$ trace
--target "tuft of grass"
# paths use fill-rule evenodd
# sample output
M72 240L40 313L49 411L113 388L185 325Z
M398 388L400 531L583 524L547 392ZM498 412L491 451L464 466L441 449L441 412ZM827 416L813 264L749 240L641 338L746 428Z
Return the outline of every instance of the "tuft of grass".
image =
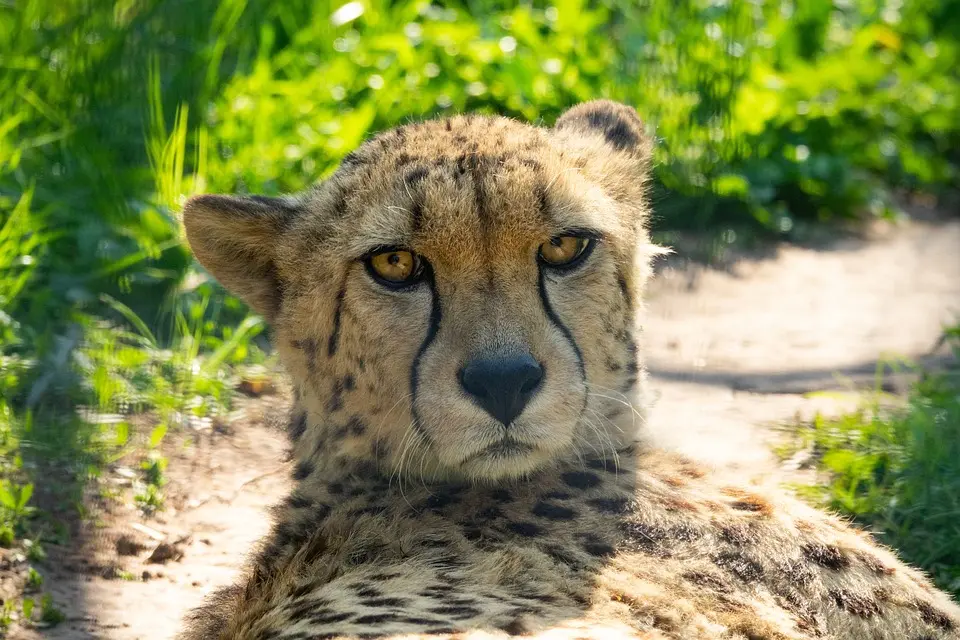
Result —
M871 398L856 411L836 418L818 417L798 433L801 443L813 449L816 468L822 472L823 483L800 488L801 493L813 501L852 517L861 524L877 532L885 543L897 549L907 561L928 571L939 586L960 596L960 370L949 369L945 371L925 374L910 390L906 402L899 406L891 406L888 398ZM946 334L960 356L960 332L956 327Z

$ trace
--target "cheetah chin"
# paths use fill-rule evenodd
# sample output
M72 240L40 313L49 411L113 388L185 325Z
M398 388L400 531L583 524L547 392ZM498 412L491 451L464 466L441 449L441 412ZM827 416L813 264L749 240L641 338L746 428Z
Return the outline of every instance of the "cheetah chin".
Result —
M295 457L293 492L275 509L275 523L237 584L216 593L189 616L181 637L246 639L535 637L540 638L908 639L960 638L960 612L954 602L865 533L777 491L727 484L694 462L639 441L645 419L644 375L637 346L643 289L658 248L650 243L646 225L651 142L633 108L598 100L568 110L550 129L496 117L463 116L403 126L375 137L349 155L330 178L298 196L280 197L206 195L189 199L183 214L187 235L197 258L218 280L271 322L278 351L295 384L289 433Z

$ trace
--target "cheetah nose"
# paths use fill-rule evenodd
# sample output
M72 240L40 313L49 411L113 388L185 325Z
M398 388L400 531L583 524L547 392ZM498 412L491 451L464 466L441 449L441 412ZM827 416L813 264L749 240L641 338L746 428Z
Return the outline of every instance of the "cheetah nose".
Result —
M492 416L507 426L518 417L539 387L543 378L543 369L530 353L511 354L477 358L467 363L460 373L460 383L472 399Z

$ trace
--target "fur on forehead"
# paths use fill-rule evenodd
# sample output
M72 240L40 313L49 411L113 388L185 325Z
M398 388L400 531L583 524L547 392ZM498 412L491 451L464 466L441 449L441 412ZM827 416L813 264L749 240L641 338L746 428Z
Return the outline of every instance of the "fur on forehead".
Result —
M416 246L418 241L453 249L476 240L476 234L497 232L506 239L548 238L568 229L589 228L613 237L629 236L645 215L644 198L651 146L639 119L630 107L601 101L579 106L560 118L555 129L544 129L500 117L467 116L407 125L381 134L348 156L338 172L314 192L312 203L320 214L303 220L303 225L323 227L330 249L338 255L361 255L371 248L383 246Z

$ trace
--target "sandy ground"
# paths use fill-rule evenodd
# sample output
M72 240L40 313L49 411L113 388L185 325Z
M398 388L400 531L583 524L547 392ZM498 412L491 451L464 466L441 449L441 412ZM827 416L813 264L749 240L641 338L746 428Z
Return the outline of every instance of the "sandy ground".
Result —
M660 441L739 474L775 476L781 472L768 447L778 436L771 426L819 411L833 412L851 406L852 399L807 397L806 392L871 384L878 359L889 355L924 358L935 344L943 324L960 316L960 219L944 223L913 221L894 228L880 229L869 239L839 240L818 249L782 247L761 258L739 260L721 270L701 268L676 258L669 261L651 287L645 337L654 404L648 428ZM279 426L286 414L282 395L265 401L249 401L243 418L197 436L191 444L172 443L168 511L144 521L133 508L105 514L87 530L88 547L79 552L53 552L42 570L67 621L52 629L11 632L11 637L26 638L150 640L172 637L183 614L213 588L230 582L253 544L268 528L267 509L288 490L284 439ZM176 558L160 565L147 559L160 542L171 543ZM135 543L132 555L119 555L116 541L120 535Z

